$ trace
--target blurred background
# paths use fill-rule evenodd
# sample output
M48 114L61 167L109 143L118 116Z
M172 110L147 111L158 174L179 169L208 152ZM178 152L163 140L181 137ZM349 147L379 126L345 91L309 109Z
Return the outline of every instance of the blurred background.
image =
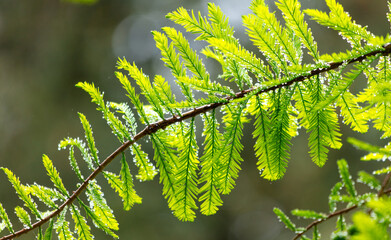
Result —
M41 161L42 153L47 154L53 161L69 189L75 189L75 176L68 165L67 151L58 151L57 147L60 140L68 136L83 137L83 131L76 112L83 112L92 124L102 160L119 145L87 94L74 86L79 81L94 82L105 94L105 100L126 102L125 93L114 76L115 66L118 57L125 57L130 62L135 61L147 75L163 74L172 84L172 79L160 60L160 53L155 47L150 31L174 25L165 18L166 14L181 6L207 14L207 0L101 0L92 5L79 5L56 0L42 0L28 1L0 0L0 166L9 168L25 183L37 183L51 186ZM316 167L308 157L307 134L302 130L292 143L291 157L286 175L282 180L271 182L259 178L253 149L252 124L246 124L243 140L244 150L242 154L244 161L235 188L229 196L223 196L224 205L216 215L207 217L199 214L194 223L180 222L170 213L157 178L152 182L141 183L135 180L136 191L143 199L143 204L134 206L130 212L122 211L122 202L101 177L97 179L106 190L106 196L120 223L118 234L121 239L202 239L206 240L291 239L294 235L279 223L272 210L275 206L285 211L300 208L328 211L327 198L330 189L338 179L336 160L345 158L349 161L352 173L362 169L370 170L377 166L360 163L359 159L364 153L354 149L345 141L348 135L380 145L385 144L380 139L381 134L373 129L367 134L359 135L342 126L344 147L339 151L330 151L329 160L323 168ZM369 30L378 35L389 34L389 25L386 19L387 5L385 0L340 0L344 7L359 24L368 26ZM249 49L256 50L250 43L241 24L241 15L249 13L250 0L215 0L235 28L236 37ZM330 53L345 50L349 46L333 31L319 26L313 22L309 22L321 53ZM0 200L17 227L17 221L12 210L15 206L17 197L4 175L0 173ZM315 8L328 11L324 1L301 0L302 8ZM212 76L217 76L220 68L210 60L206 60L206 65ZM333 221L320 227L327 233L335 226ZM95 228L96 239L108 239L106 235ZM119 161L114 161L109 168L113 171L119 171ZM144 144L143 149L149 152L149 158L153 157L150 144ZM270 9L280 14L274 3L269 0ZM356 83L357 90L364 84L363 80ZM32 234L20 239L33 239ZM196 47L201 43L190 42Z

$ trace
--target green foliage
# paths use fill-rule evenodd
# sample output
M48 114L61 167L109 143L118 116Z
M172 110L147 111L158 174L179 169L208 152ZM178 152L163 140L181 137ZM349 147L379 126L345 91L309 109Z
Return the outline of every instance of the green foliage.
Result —
M329 197L330 212L328 214L320 213L310 210L302 210L296 209L291 212L295 216L308 219L315 219L307 227L299 229L289 219L286 215L279 210L275 212L285 225L297 235L294 239L305 238L305 234L313 228L313 234L315 234L317 225L327 220L337 217L336 229L332 234L332 239L350 239L354 240L363 239L390 239L389 234L389 225L391 222L391 201L389 195L391 189L386 189L390 179L391 175L388 174L382 184L374 175L380 170L375 170L373 175L362 171L358 173L357 183L362 183L371 189L371 191L367 191L359 194L353 185L355 185L351 175L348 170L348 163L344 160L339 160L337 163L341 180L331 190ZM376 154L380 154L384 149L350 138L349 142L359 148L371 151L370 155ZM346 220L346 214L355 209L359 209L353 215L349 224ZM336 203L343 203L347 206L338 209ZM342 194L344 189L347 194ZM376 161L382 161L381 158Z
M250 39L263 55L259 56L240 45L227 18L216 4L208 4L207 16L180 8L166 16L206 45L197 52L182 32L170 27L151 32L165 64L183 94L183 100L179 102L164 77L159 75L150 78L140 68L124 59L118 59L116 76L127 94L132 106L125 103L105 102L103 93L91 83L79 83L75 85L88 93L117 139L122 145L105 159L101 161L90 124L84 114L78 113L86 140L68 137L60 142L59 149L68 149L70 164L79 182L75 191L68 191L49 156L43 155L43 164L54 187L47 187L36 184L24 185L7 167L2 169L24 205L15 207L15 213L26 229L16 233L6 212L0 203L1 230L7 228L13 238L38 227L37 239L51 239L54 231L59 239L94 239L90 223L113 238L119 238L114 232L120 227L95 177L101 173L123 202L123 210L129 210L143 199L135 192L132 171L136 168L135 178L141 181L153 180L157 173L170 209L180 221L194 221L199 204L201 214L214 215L222 205L221 195L231 193L241 169L244 127L253 115L255 119L252 135L255 139L254 149L260 176L270 181L281 179L287 170L292 138L298 135L298 128L305 128L308 134L309 155L314 163L321 167L327 162L327 154L330 148L339 149L342 145L338 114L353 131L364 133L369 129L368 122L372 120L374 128L383 132L383 138L391 137L390 58L390 36L376 36L353 21L336 0L326 0L330 13L309 9L302 11L298 0L280 0L275 3L284 20L283 24L263 0L254 0L250 7L253 13L243 17L243 23ZM388 239L387 230L391 220L389 190L385 188L390 177L391 167L387 165L372 174L360 171L358 181L373 190L361 194L357 191L346 160L339 160L338 167L341 180L334 185L329 196L329 213L320 213L310 210L292 210L292 215L314 221L305 228L298 227L278 208L273 209L279 219L301 239L310 239L303 234L312 229L312 239L321 239L317 224L338 215L333 239ZM316 41L305 19L305 13L322 26L333 28L352 48L342 53L320 54ZM362 160L388 160L391 155L391 144L381 148L353 139L349 139L356 147L372 152ZM208 72L203 56L216 60L221 66L221 74L215 80ZM368 84L356 95L349 90L355 79L365 76ZM154 151L153 163L138 141L148 136ZM104 168L120 155L120 172L109 172ZM343 214L354 209L360 209L348 224ZM196 129L202 127L203 143L197 140ZM79 156L86 163L88 171L79 167ZM34 202L36 198L48 208L43 210ZM388 174L382 184L375 175ZM202 126L195 123L199 114L203 122ZM41 227L45 222L49 222L44 232ZM344 203L346 208L336 210ZM127 163L132 158L134 166ZM375 214L366 214L367 209ZM69 213L74 223L69 222ZM86 193L85 199L79 196ZM304 64L303 59L310 59Z

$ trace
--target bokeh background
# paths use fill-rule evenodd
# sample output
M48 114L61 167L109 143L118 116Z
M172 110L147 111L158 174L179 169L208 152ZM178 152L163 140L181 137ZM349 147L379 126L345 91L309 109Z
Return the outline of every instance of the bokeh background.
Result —
M123 90L113 74L118 57L126 57L128 61L134 61L148 75L163 74L171 83L170 75L161 62L159 52L154 46L151 30L158 30L164 26L175 26L164 17L167 13L181 6L206 14L207 0L101 0L92 5L79 5L56 0L0 0L0 166L9 168L25 183L51 184L41 163L42 153L49 154L69 189L75 189L75 177L68 164L67 151L58 151L57 147L60 140L68 136L83 137L83 131L76 112L83 112L92 124L102 160L119 145L86 93L75 87L76 83L81 81L94 82L105 94L106 101L127 101ZM385 144L380 139L380 133L373 130L364 135L359 135L343 126L343 148L339 151L330 151L329 160L323 168L316 167L308 157L307 135L303 129L293 141L291 157L286 175L282 180L271 182L261 179L258 174L251 135L252 125L247 123L243 140L245 148L242 154L244 160L235 190L228 196L223 197L224 205L216 215L207 217L199 214L194 223L180 222L170 213L157 180L143 183L135 181L135 187L144 204L134 206L130 212L123 211L121 200L107 185L102 177L98 178L106 192L106 196L121 224L118 233L121 239L195 239L213 240L288 239L294 237L277 219L272 210L275 206L287 211L298 208L328 211L327 198L330 189L338 179L336 160L344 157L349 161L352 173L364 168L370 171L375 165L360 163L359 159L364 153L356 150L346 143L346 136L352 136L377 144ZM386 19L387 5L385 0L340 0L345 8L358 23L368 27L374 34L383 35L389 33L390 28ZM229 18L241 43L249 49L256 50L250 43L241 24L241 15L249 13L250 0L215 0ZM349 46L333 31L309 22L322 54L345 50ZM17 197L4 175L0 173L0 200L17 225L13 210ZM328 11L323 0L301 0L302 8L315 8ZM219 67L210 60L205 61L212 76L218 75ZM106 235L95 229L96 239L109 239ZM115 160L109 168L118 172L119 162ZM320 227L327 232L334 226L333 222ZM149 155L153 157L150 144L143 144ZM280 14L274 3L269 0L270 9ZM355 85L357 91L366 82L362 80ZM32 234L20 239L33 239ZM197 47L199 43L191 42Z

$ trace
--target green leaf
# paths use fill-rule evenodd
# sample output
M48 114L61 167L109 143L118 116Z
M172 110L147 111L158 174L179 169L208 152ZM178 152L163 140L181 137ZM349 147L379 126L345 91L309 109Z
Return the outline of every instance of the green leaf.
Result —
M175 175L177 170L176 166L177 160L176 152L169 146L169 142L167 141L167 137L162 136L158 133L150 135L150 138L153 145L154 150L154 159L159 170L160 176L159 182L163 184L163 194L168 200L168 204L171 209L174 210L174 206L177 201L175 195L176 197L176 190L174 186L176 182Z
M287 73L287 63L280 47L275 47L278 46L277 38L275 34L269 30L271 26L267 25L262 19L253 15L249 15L247 16L243 16L243 23L246 28L247 26L247 33L251 39L255 46L257 46L262 53L264 54L267 59L276 63L280 71Z
M71 205L71 211L72 217L74 221L75 225L75 231L77 232L78 236L78 240L93 240L93 235L91 234L90 227L87 223L86 219L81 215L78 209L75 205Z
M201 158L201 176L198 182L205 182L205 184L201 187L199 191L201 195L199 199L201 203L201 213L207 215L211 215L216 213L218 209L223 203L216 187L218 166L215 156L218 152L221 146L222 135L219 131L219 124L216 118L216 113L214 109L209 113L202 116L204 121L204 128L203 135L205 136L204 147L204 152Z
M130 83L127 77L120 72L116 72L115 74L123 86L123 88L127 91L127 95L133 104L138 113L139 116L141 121L147 124L149 124L148 119L145 113L144 108L144 104L141 103L140 99L138 94L136 94L135 90ZM122 64L122 62L126 62L125 58L124 60L119 59L117 63Z
M361 171L358 173L359 177L357 181L367 185L368 186L372 189L379 191L381 187L381 184L379 180L372 175L364 171Z
M364 240L371 239L384 240L388 240L390 239L389 234L387 231L387 226L383 224L381 224L377 222L368 215L362 212L358 212L353 215L352 219L354 224L358 231L359 232L350 238L353 240Z
M174 45L177 49L184 62L185 67L194 74L197 79L202 80L208 82L209 80L209 74L206 69L202 61L194 50L190 47L189 43L186 39L181 32L176 31L174 28L164 27L162 29L173 42ZM184 77L186 76L181 76Z
M368 41L373 35L365 29L367 27L362 27L351 20L351 18L347 12L345 12L341 4L338 3L334 0L325 0L330 10L329 16L325 13L315 9L311 9L305 10L305 13L320 24L331 28L335 30L346 40L354 47L361 47L361 41L365 40Z
M30 196L28 192L26 187L21 184L19 178L14 175L9 169L5 168L1 168L4 172L7 175L8 179L14 188L19 197L24 203L24 204L37 218L42 219L41 213L38 211L36 203L33 200ZM28 225L27 223L27 219L26 214L23 213L24 209L20 208L14 210L16 211L16 212L21 214L22 220L24 224Z
M133 113L127 103L122 102L122 103L109 102L108 107L116 110L116 112L122 114L122 118L125 120L126 128L129 129L129 134L133 135L132 136L136 135L137 131L137 123Z
M64 185L63 184L62 180L60 177L58 172L53 165L52 161L45 155L43 155L43 163L48 175L56 188L64 195L68 197L69 197L69 195Z
M193 221L195 217L195 212L192 210L197 208L195 201L198 193L197 180L198 163L199 163L197 155L198 151L198 147L195 138L195 127L194 118L192 118L190 124L186 133L184 137L184 143L180 146L179 150L180 154L178 160L178 169L175 174L176 184L176 193L175 197L177 201L174 207L176 210L174 213L180 220L185 221Z
M74 238L72 233L69 228L69 222L64 219L66 219L66 215L68 208L69 207L65 207L63 211L59 214L57 221L54 223L54 227L56 230L57 235L60 240L73 240L76 238Z
M89 199L90 204L90 208L97 217L102 223L102 224L110 229L116 230L120 229L118 227L118 223L116 220L112 210L107 204L106 200L102 191L101 192L101 188L94 179L93 179L87 187L87 189L86 193Z
M16 206L15 208L15 212L17 216L20 221L25 227L32 228L31 221L31 219L28 213L21 207L20 206Z
M3 206L0 202L0 216L8 230L12 233L14 233L13 227L8 216L8 215L3 207Z
M334 148L339 149L341 146L340 137L341 135L339 131L338 120L337 116L334 108L327 106L323 108L317 108L309 113L308 122L309 126L308 129L311 133L309 139L310 154L312 158L313 162L319 166L323 166L327 160L328 146ZM311 91L310 95L313 106L315 106L324 99L324 88L321 77L317 76L314 80L315 82L312 86L310 90Z
M141 199L136 193L133 187L133 181L132 176L129 169L129 166L126 161L125 156L126 155L122 154L121 163L121 169L120 173L122 185L121 187L122 191L122 195L120 195L122 198L124 202L124 210L130 210L136 202L137 203L141 203Z
M90 170L94 170L94 165L91 156L90 152L86 149L85 142L78 138L70 138L68 137L60 142L59 147L60 149L64 149L69 146L69 156L70 164L75 172L79 179L83 181L84 178L81 172L74 155L74 147L77 147L80 151L83 159L87 164Z
M272 80L273 76L270 71L268 67L265 66L262 60L258 58L251 52L245 49L241 46L237 44L229 42L225 40L216 38L212 38L208 40L208 41L213 47L221 51L229 58L233 58L241 65L249 70L257 76L263 77L266 81L268 80Z
M84 114L78 112L80 120L83 126L84 132L85 130L85 135L88 147L93 160L94 160L95 164L99 165L98 151L95 145L95 141L93 137L91 125L90 124L86 118Z
M240 164L243 160L240 155L240 153L243 148L243 146L240 140L242 136L243 124L249 120L245 116L244 110L246 106L246 102L238 104L238 106L234 105L228 105L223 108L225 115L223 118L223 122L225 123L225 132L223 135L223 141L221 146L221 150L216 155L214 161L219 161L218 187L219 191L223 194L229 194L234 187L235 183L235 179L238 177L238 173L240 169Z
M110 227L108 226L106 221L103 218L103 220L93 211L87 206L79 199L78 200L79 204L82 206L86 213L91 219L96 227L102 230L106 233L114 238L118 238L118 236L112 232Z
M329 205L329 211L331 212L335 212L337 209L337 204L335 200L335 196L336 197L340 195L339 191L341 190L343 186L342 182L337 182L333 187L331 190L328 201Z
M280 221L284 223L288 229L289 229L294 232L298 231L294 223L292 223L288 216L284 213L278 208L274 208L273 210L275 214L276 214Z
M249 112L253 115L255 115L255 124L254 122L255 129L253 133L253 137L256 138L256 142L254 146L258 160L257 165L262 177L269 180L274 180L278 179L277 172L274 171L274 165L273 167L270 145L271 145L270 140L271 123L268 114L264 108L264 104L259 96L255 96L255 97L251 99L251 103L249 108Z
M154 165L149 161L147 154L143 151L142 152L141 146L135 143L131 146L131 151L134 156L135 163L138 168L139 168L138 175L135 177L141 181L143 181L152 180L157 173L157 172Z
M309 54L314 57L315 61L318 61L319 55L316 42L315 42L311 32L305 20L304 22L304 15L300 9L301 7L299 1L295 0L279 0L276 4L278 8L282 11L287 27L292 29L299 38L303 45L309 50Z
M310 210L307 210L295 209L291 211L291 214L297 216L297 217L301 217L307 219L325 219L327 217L326 215L322 213L318 213L314 211Z
M171 68L172 75L177 79L180 77L184 77L186 76L186 72L183 66L183 64L179 59L179 54L176 53L173 43L168 44L168 40L166 35L156 31L152 31L156 44L157 48L161 51L161 54L163 58L161 59L170 70ZM187 100L192 101L193 99L192 91L191 91L190 87L182 83L178 82L178 84L181 88L182 92L186 98Z
M52 232L54 224L54 222L53 217L51 220L50 218L49 225L46 230L44 236L44 238L42 239L47 240L51 240L52 238Z
M353 183L352 178L349 172L348 166L347 162L343 159L338 161L337 161L340 177L346 189L346 190L351 197L355 197L358 195L354 186L354 181Z
M283 177L285 173L289 156L290 146L290 142L289 142L292 137L291 127L292 122L289 116L288 111L289 102L293 91L292 89L285 90L279 89L274 94L273 99L274 97L272 108L273 109L270 115L270 120L273 124L270 130L270 137L268 142L270 149L269 155L271 159L270 164L271 169L269 170L274 179L279 179Z
M35 196L47 206L55 209L59 206L54 202L58 199L65 200L65 196L58 192L57 190L49 188L36 184L27 187L30 193L31 194Z

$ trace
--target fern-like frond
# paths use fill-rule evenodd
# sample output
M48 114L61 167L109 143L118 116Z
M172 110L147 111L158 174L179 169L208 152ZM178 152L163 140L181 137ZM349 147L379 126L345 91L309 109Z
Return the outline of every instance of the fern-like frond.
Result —
M328 14L315 9L308 9L304 12L320 24L331 28L338 31L338 33L350 43L353 48L357 48L361 47L361 41L370 41L368 40L374 36L366 28L361 26L353 21L347 12L345 12L341 4L337 3L336 0L325 0L331 12Z
M353 94L349 92L345 92L341 98L337 101L337 105L341 107L341 113L343 117L346 124L350 124L352 129L361 133L364 133L368 131L368 120L367 112L366 112L355 102L355 98Z
M62 211L54 224L54 229L55 229L59 239L62 240L73 240L75 239L69 227L69 223L66 219L66 215L68 211L68 207L65 207L63 211Z
M9 169L5 168L1 168L7 176L9 181L12 185L18 195L19 198L23 201L25 206L38 218L40 219L42 218L41 214L38 210L36 204L31 197L25 186L21 184L19 178L14 175ZM19 207L20 212L20 216L18 215L20 219L22 219L27 220L28 213L24 214L25 210L23 208ZM31 221L24 221L23 223L27 225L29 225L27 223Z
M94 181L91 181L90 185L88 185L86 193L89 199L90 205L90 209L92 209L95 214L105 226L109 228L109 229L118 230L118 224L117 220L116 220L112 210L107 204L105 197L104 199L104 194L101 190L101 187L97 184L96 180L92 180Z
M131 139L129 132L130 132L116 116L111 112L109 108L110 104L106 105L103 98L103 93L100 92L99 89L94 86L94 84L90 84L85 82L83 83L79 82L76 86L81 88L85 91L91 95L92 101L98 105L97 109L103 113L103 115L113 132L122 143L127 139ZM130 85L126 77L121 73L116 72L116 75L124 85L124 88L127 87L131 88L130 92L132 89L135 96L134 89ZM132 95L136 99L134 104L139 103L140 111L142 111L142 105L140 101L136 97ZM128 83L129 86L124 84Z
M225 41L238 42L233 36L234 30L229 24L228 19L223 13L220 8L213 3L208 3L208 19L202 17L200 13L198 13L198 19L195 15L193 11L191 11L191 15L182 7L171 13L167 14L167 18L184 27L187 31L195 34L199 34L196 40L207 40L212 37L227 40Z
M138 175L135 177L141 181L143 181L152 180L157 173L157 172L154 165L149 161L147 154L142 150L140 145L139 145L135 143L131 146L130 150L131 148L132 155L134 155L134 161L137 167L139 168Z
M243 161L240 155L240 153L243 148L241 141L243 126L244 123L249 120L246 118L244 110L246 106L246 102L243 102L237 105L228 105L222 109L225 112L225 116L223 117L223 121L225 125L225 131L223 135L223 141L221 145L221 149L215 157L217 160L213 161L219 161L218 182L218 187L219 191L223 194L229 194L234 187L235 183L235 179L238 177L238 173L240 169L240 163Z
M198 192L197 181L198 162L199 163L197 155L198 151L198 147L195 138L195 127L194 118L191 118L190 124L184 137L184 142L178 150L180 153L178 160L178 168L175 174L176 184L175 183L176 191L176 196L175 194L176 202L173 209L177 210L174 213L180 220L185 221L193 221L195 217L194 209L198 209L195 202Z
M270 61L276 62L275 63L279 69L277 73L280 71L287 73L287 64L280 48L278 47L276 48L277 43L277 39L273 33L269 31L269 26L263 23L259 18L254 15L243 16L243 23L247 28L247 33L251 39L255 46L257 46L260 50L265 56Z
M43 240L51 240L52 238L52 233L54 225L54 221L52 218L49 222L49 225L45 231L45 233L43 237Z
M257 164L260 172L261 177L270 180L274 180L278 179L277 172L274 172L273 169L272 159L270 145L270 139L271 123L267 111L265 110L260 96L256 96L251 99L251 103L249 107L249 112L253 115L255 115L255 121L254 125L255 129L253 133L253 137L256 138L256 142L254 146L258 160Z
M273 76L270 71L268 67L264 65L263 61L255 56L255 55L244 48L240 45L223 40L223 39L212 38L208 40L208 41L212 46L221 51L228 57L232 57L243 67L249 70L253 73L260 78L262 78L267 81L273 79Z
M200 80L207 82L209 82L209 75L205 67L200 58L195 51L191 48L189 43L186 38L181 33L173 28L165 27L162 29L173 42L174 45L179 52L180 56L181 56L185 63L184 64L188 70L189 70Z
M153 90L153 88L148 76L145 75L135 64L135 63L131 64L124 59L119 61L118 60L118 64L117 68L126 70L128 72L129 76L131 76L140 87L141 88L141 92L146 98L153 109L159 116L162 120L164 117L164 112L161 103Z
M331 108L331 106L324 106L323 108L311 111L309 118L309 124L308 131L310 131L309 142L310 152L313 162L319 166L323 166L327 159L327 153L328 151L327 146L334 148L341 148L340 135L338 125L338 120L334 109ZM324 88L321 82L323 80L319 76L314 79L315 82L310 90L311 101L315 106L324 99Z
M318 49L317 48L317 44L314 39L311 31L308 26L308 25L304 19L304 15L300 8L301 8L301 4L296 0L279 0L276 4L278 8L282 11L287 27L292 29L295 33L300 39L303 45L309 50L309 54L314 58L315 62L317 62L319 57Z
M68 191L66 189L60 177L58 172L53 165L52 161L51 161L47 155L43 155L43 164L46 170L48 175L56 188L64 195L68 197L69 197Z
M85 145L85 142L78 138L70 138L68 137L60 142L59 147L59 149L64 149L69 146L69 157L71 165L73 169L81 181L82 179L83 181L83 177L75 159L74 154L74 147L77 147L80 151L82 155L83 158L87 164L90 169L93 170L94 166L92 160L91 161L91 156Z
M122 117L125 121L126 129L125 127L121 127L122 131L123 130L127 129L129 133L132 137L135 135L136 135L137 129L137 123L133 113L127 103L121 103L109 102L108 104L107 102L107 107L110 108L115 109L117 113L122 114ZM126 134L123 134L128 137L130 137Z
M83 128L85 132L85 136L89 150L89 151L92 156L93 161L94 159L95 164L99 165L98 151L95 145L95 141L93 135L92 129L90 124L83 113L78 113L79 115L79 117L83 126Z
M241 91L245 89L245 85L252 87L253 85L253 81L249 74L248 70L242 67L236 60L232 59L228 59L224 60L223 70L223 74L220 76L225 78L228 80L235 81Z
M205 81L203 80L199 80L195 77L190 78L186 76L187 77L182 77L178 78L178 81L184 84L188 85L193 89L204 92L204 93L208 94L224 96L235 96L234 92L230 88L226 86L222 86L222 85L218 83Z
M201 176L199 180L200 183L204 182L204 184L199 191L201 195L199 199L201 203L201 213L207 215L211 215L217 213L218 207L222 205L222 201L219 193L216 187L217 181L218 161L215 157L221 147L222 137L221 133L219 131L219 123L217 122L215 109L203 116L204 122L204 128L203 135L205 136L204 147L204 152L201 158Z
M289 89L285 90L279 88L274 94L273 99L272 111L270 117L270 121L274 123L270 131L270 137L268 142L270 149L269 155L271 159L270 164L269 174L275 179L280 179L285 173L288 159L290 155L290 142L289 142L292 137L290 133L290 119L288 111L289 106L288 102L293 93L293 89Z
M160 178L159 182L163 184L163 194L168 200L168 204L171 209L175 211L175 206L174 206L177 201L176 197L176 188L175 190L176 179L175 177L177 169L177 156L175 150L171 148L166 138L165 138L158 134L151 134L150 137L154 150L154 159L159 170Z
M171 69L172 74L177 80L179 77L183 77L187 76L186 71L184 68L183 64L180 60L179 58L179 54L177 54L174 48L174 44L172 41L169 45L168 43L168 39L166 35L162 33L155 31L152 32L154 39L156 43L156 47L161 51L162 59L161 59L169 69ZM188 86L183 84L179 82L178 84L181 88L182 92L186 98L190 101L194 100L193 99L193 95L191 90Z
M130 83L127 77L120 72L115 72L116 76L119 80L123 87L127 92L128 93L127 95L135 107L139 116L141 121L147 124L149 124L148 119L145 113L144 106L141 102L138 94L136 94L135 90ZM127 61L125 60L120 60L123 61Z
M345 74L343 78L342 79L336 78L337 83L335 87L333 89L329 97L328 97L319 104L316 106L315 110L321 109L325 107L330 105L340 97L344 95L345 91L346 93L353 82L353 81L363 73L377 57L373 57L368 60L361 63L356 64L354 69Z
M353 183L352 178L349 172L349 170L347 162L343 159L338 161L337 161L339 172L343 183L349 195L353 197L357 196L357 192L354 186L354 181Z
M2 204L0 202L0 217L3 221L8 230L12 233L14 233L13 226Z
M122 154L121 163L121 169L120 173L122 184L122 196L124 203L124 209L129 211L131 207L136 203L141 203L141 199L136 193L133 187L133 181L132 176L129 169L129 166L126 161L125 156L126 155Z
M35 183L34 185L27 186L29 193L35 196L42 202L47 206L54 209L58 207L55 201L59 199L64 200L65 200L65 196L64 196L60 193L54 189L53 189L39 185Z
M26 227L27 227L31 228L32 226L31 222L31 218L29 214L28 214L26 210L25 210L21 207L20 206L16 206L15 209L15 213L17 216L20 222Z
M118 236L112 232L110 227L106 225L108 224L98 216L95 211L92 210L79 199L78 200L78 201L81 206L85 211L87 216L91 219L96 227L102 230L106 233L114 238L118 238ZM87 223L84 224L89 227ZM85 233L87 232L86 230ZM86 227L85 229L87 229Z
M291 34L290 33L289 28L283 28L280 24L275 15L275 14L270 12L268 7L263 0L254 1L253 2L250 8L254 13L257 17L256 19L259 23L259 25L252 25L252 28L256 29L263 25L267 28L271 37L276 39L277 46L274 46L274 50L277 47L281 49L281 51L284 55L284 61L291 64L295 65L300 63L301 59L301 43L298 45L294 44L296 43L295 39L298 38Z
M182 7L180 7L175 11L167 14L166 17L167 18L182 26L189 32L197 34L201 34L200 35L197 39L198 40L205 40L209 38L214 36L212 27L211 26L206 18L202 16L200 12L198 12L198 16L196 17L193 10L189 13L187 10Z
M75 232L77 232L78 236L77 240L93 240L93 235L92 235L90 226L87 223L86 219L80 214L80 210L74 205L73 204L70 206L71 210L71 214L74 221L75 227Z

